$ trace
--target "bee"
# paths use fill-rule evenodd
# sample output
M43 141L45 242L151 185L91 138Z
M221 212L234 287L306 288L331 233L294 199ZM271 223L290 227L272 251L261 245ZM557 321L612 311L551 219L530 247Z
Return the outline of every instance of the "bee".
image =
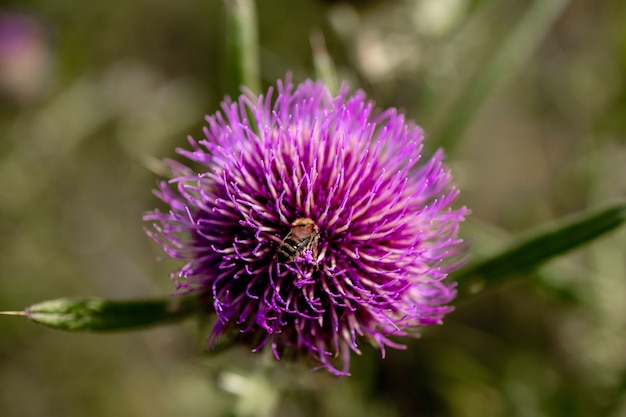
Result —
M314 221L308 218L297 218L292 224L291 229L279 246L277 250L276 258L279 263L288 263L293 261L303 255L307 250L311 250L313 257L317 258L317 248L319 240L319 230Z

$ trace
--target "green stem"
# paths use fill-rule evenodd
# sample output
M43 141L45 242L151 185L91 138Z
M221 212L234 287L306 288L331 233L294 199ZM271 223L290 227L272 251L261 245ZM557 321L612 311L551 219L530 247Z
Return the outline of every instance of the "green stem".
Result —
M226 62L225 75L228 92L233 97L237 97L242 86L245 86L253 92L258 94L261 90L257 16L254 0L225 0L226 12Z

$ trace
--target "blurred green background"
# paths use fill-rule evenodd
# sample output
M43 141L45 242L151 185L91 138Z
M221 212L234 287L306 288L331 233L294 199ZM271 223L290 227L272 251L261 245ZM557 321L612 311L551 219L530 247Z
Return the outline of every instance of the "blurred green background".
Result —
M537 271L458 302L443 326L429 329L405 351L388 351L386 360L370 348L354 360L351 378L339 379L295 365L273 366L266 356L239 351L210 356L202 353L205 334L194 321L136 332L108 334L70 334L42 328L17 317L0 316L0 416L152 416L626 416L626 233L622 230ZM626 3L622 0L480 0L316 1L260 0L258 4L262 75L265 88L290 70L297 82L314 75L310 36L321 32L342 80L362 89L381 107L396 106L426 129L428 150L444 145L464 204L474 213L461 230L477 258L496 251L526 231L549 220L625 197L626 181ZM185 146L187 133L199 138L204 114L215 113L225 93L223 1L162 1L133 0L102 2L24 0L0 6L0 310L18 310L45 299L90 295L120 299L164 296L174 290L167 276L178 264L171 261L155 262L162 251L144 235L141 215L160 204L150 193L162 168L158 159L173 156L175 147Z

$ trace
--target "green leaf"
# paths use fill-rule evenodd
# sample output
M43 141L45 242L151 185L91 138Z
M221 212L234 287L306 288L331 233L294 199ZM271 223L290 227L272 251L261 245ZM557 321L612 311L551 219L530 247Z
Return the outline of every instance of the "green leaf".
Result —
M254 93L259 94L261 89L260 74L260 66L257 17L256 8L254 0L225 0L226 12L226 61L225 76L229 94L234 98L239 95L241 86L245 86Z
M586 212L571 218L564 219L553 225L533 233L512 246L489 258L467 266L452 275L459 284L460 293L471 293L485 286L500 282L509 277L532 270L550 259L563 254L602 235L615 229L626 221L626 204L622 203L590 213Z
M46 301L28 307L22 314L33 322L60 330L75 331L92 331L96 332L122 330L158 324L164 322L182 319L198 311L197 299L192 297L180 298L173 297L168 299L156 300L144 300L114 301L97 298L63 298Z

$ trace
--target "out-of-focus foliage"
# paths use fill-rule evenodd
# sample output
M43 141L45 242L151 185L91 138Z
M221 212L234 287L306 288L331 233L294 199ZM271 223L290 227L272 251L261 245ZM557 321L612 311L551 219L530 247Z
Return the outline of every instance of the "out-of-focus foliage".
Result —
M368 348L356 361L351 378L338 379L295 365L275 367L262 356L239 350L201 357L205 334L191 323L139 332L109 335L68 334L43 329L9 317L0 318L0 414L8 416L262 416L556 416L623 415L626 365L626 280L626 234L622 231L541 269L531 280L522 275L514 282L461 301L442 327L431 329L405 351L388 351L385 361ZM158 158L174 156L173 148L185 145L186 133L199 137L203 114L215 112L224 93L224 12L222 2L188 0L152 2L137 0L98 2L28 0L0 9L0 15L25 22L25 46L16 50L0 39L0 79L0 87L0 179L0 310L17 310L41 300L70 296L141 298L160 296L172 291L166 275L175 267L171 261L153 262L161 251L144 236L141 214L158 204L150 192L161 169ZM523 61L504 61L502 79L492 84L447 154L463 201L474 212L462 231L477 259L497 251L521 233L543 222L624 197L626 190L626 4L620 0L559 0L563 7ZM341 79L364 89L381 107L396 106L426 128L431 151L443 137L461 103L536 1L516 0L423 0L339 2L277 0L258 2L261 74L267 85L291 70L298 81L314 73L310 42L312 33L321 33Z

